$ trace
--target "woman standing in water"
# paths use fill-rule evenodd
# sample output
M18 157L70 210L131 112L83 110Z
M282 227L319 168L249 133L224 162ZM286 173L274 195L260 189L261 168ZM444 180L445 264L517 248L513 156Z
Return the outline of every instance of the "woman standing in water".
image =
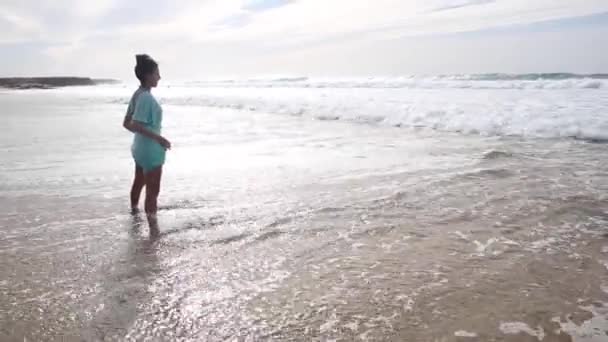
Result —
M135 163L135 175L131 191L131 207L133 211L137 210L141 190L145 184L146 189L145 210L151 227L156 228L157 199L160 191L160 185L166 150L171 148L170 142L161 135L162 109L151 93L151 89L157 86L160 76L158 64L146 54L136 56L135 74L140 82L140 87L133 95L128 107L123 126L135 134L132 147L132 153Z

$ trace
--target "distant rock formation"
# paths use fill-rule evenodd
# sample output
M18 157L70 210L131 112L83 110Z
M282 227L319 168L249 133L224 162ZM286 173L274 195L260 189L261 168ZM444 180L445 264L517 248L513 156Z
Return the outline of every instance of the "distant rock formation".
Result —
M12 78L0 78L0 87L15 89L49 89L58 87L75 86L91 86L101 84L108 84L119 83L119 81L108 79L93 79L85 77L14 77Z

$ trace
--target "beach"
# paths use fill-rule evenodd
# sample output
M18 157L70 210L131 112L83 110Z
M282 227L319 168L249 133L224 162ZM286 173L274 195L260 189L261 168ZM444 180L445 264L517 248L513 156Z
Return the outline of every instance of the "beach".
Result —
M553 341L595 342L608 340L608 115L608 82L601 76L457 76L350 79L295 78L164 83L153 92L164 108L163 133L174 145L167 155L159 201L160 237L150 238L145 215L130 213L127 200L134 167L130 152L132 137L121 125L134 84L113 84L40 90L0 90L3 112L0 160L0 340L251 341Z

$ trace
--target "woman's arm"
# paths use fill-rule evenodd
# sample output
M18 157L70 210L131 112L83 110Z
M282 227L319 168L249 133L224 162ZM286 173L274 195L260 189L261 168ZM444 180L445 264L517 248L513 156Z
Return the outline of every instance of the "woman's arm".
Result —
M123 121L123 127L131 132L135 133L134 132L131 126L132 119L132 115L128 115L127 117L126 115Z
M145 136L158 142L162 146L166 149L171 149L171 144L168 140L161 136L149 130L143 125L134 120L129 123L126 123L128 129L134 133L139 133Z

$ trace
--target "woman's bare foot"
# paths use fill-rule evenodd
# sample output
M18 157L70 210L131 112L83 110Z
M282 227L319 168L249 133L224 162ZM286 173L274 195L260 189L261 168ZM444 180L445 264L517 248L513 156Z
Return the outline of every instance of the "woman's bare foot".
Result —
M152 239L158 238L158 237L160 233L160 229L159 229L157 216L154 212L154 214L148 213L147 216L149 227L150 238L154 238Z

